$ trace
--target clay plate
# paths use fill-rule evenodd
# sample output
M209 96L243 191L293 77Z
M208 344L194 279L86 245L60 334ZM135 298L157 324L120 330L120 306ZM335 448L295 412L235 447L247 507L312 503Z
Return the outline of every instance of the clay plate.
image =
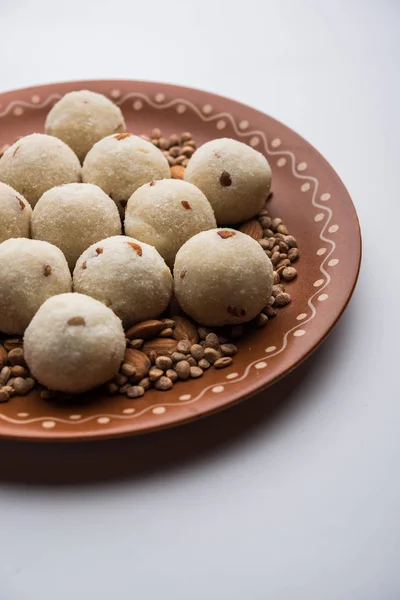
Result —
M297 265L299 278L288 286L293 300L279 315L238 345L239 351L232 366L223 370L210 369L201 379L176 384L169 392L149 391L143 398L132 400L125 397L109 397L98 390L65 406L42 401L36 391L25 397L15 397L8 403L0 405L0 436L41 440L72 440L119 436L146 432L180 424L225 408L251 395L274 382L303 361L326 337L346 307L356 284L361 258L361 243L359 225L353 204L341 180L321 155L300 136L276 120L243 104L202 91L158 83L127 81L90 81L62 83L8 92L0 95L0 145L13 142L17 136L43 131L45 118L51 106L66 92L79 89L88 89L105 94L121 106L130 132L149 134L153 127L160 127L164 135L190 131L199 145L213 138L227 136L247 143L266 155L273 172L273 198L270 204L270 214L281 217L298 240L301 257Z

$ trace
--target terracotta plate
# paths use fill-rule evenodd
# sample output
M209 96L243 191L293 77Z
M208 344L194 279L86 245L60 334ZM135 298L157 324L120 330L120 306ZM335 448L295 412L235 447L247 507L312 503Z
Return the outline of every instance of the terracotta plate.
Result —
M301 257L297 265L299 276L289 287L293 302L264 327L239 344L239 351L232 366L223 370L208 370L201 379L176 384L169 392L149 391L142 399L130 400L125 397L109 397L97 391L65 407L40 400L37 392L25 397L15 397L8 403L0 405L0 436L42 440L70 440L119 436L149 431L180 424L229 406L264 388L283 376L305 359L328 334L346 307L356 283L361 259L361 245L359 225L353 204L342 182L332 168L316 150L296 133L272 118L238 102L198 90L157 83L126 81L91 81L54 84L0 94L0 145L13 142L17 136L43 131L46 114L52 105L66 92L79 89L90 89L107 95L121 106L130 132L149 134L152 128L159 127L165 136L189 130L199 145L207 140L225 136L235 138L249 144L266 155L273 171L273 198L270 204L270 213L281 217L298 240Z

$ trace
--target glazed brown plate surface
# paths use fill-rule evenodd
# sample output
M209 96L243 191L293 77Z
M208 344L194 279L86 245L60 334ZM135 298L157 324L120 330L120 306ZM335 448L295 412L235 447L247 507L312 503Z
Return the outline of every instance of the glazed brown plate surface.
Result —
M293 302L263 327L237 343L239 351L230 367L222 370L209 369L200 379L177 383L168 393L151 390L141 398L132 400L124 396L111 397L99 390L67 404L57 404L42 400L36 391L25 397L14 397L7 403L0 405L0 436L42 440L66 440L111 437L141 433L180 424L229 406L266 387L286 374L306 358L328 334L346 307L356 284L361 258L360 230L354 206L341 180L321 155L301 137L276 120L243 104L205 92L166 84L130 81L91 81L63 83L24 89L0 94L0 147L13 142L17 136L43 131L45 118L52 105L63 95L71 90L88 89L104 94L119 104L126 120L128 131L138 134L149 134L154 127L160 128L165 135L190 131L198 145L217 137L231 137L249 144L264 154L271 165L273 197L269 205L270 215L281 217L297 240L301 258L296 264L298 278L287 286ZM267 394L259 401L268 402Z

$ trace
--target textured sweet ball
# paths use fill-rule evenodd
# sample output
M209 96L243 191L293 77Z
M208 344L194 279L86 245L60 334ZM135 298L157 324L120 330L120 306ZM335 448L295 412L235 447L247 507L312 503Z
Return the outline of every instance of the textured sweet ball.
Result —
M128 202L125 219L125 230L126 234L154 246L172 269L176 253L183 244L194 235L202 231L215 228L216 223L213 211L210 204L204 194L192 184L179 180L171 179L157 180L140 187L131 197Z
M78 159L74 152L62 141L54 137L42 134L35 133L20 139L8 148L0 160L0 180L6 183L22 194L33 207L45 191L55 186L66 183L79 182L81 174L81 167Z
M125 329L138 322L158 317L168 306L172 292L172 274L163 259L154 247L130 237L120 236L114 236L96 243L89 247L78 260L73 275L74 290L96 298L111 308L122 321Z
M114 202L96 185L81 183L74 183L53 188L44 193L36 205L32 217L32 237L52 243L62 250L72 272L79 257L85 249L97 241L108 237L121 234L121 222L118 210Z
M213 208L218 225L230 225L240 223L256 215L264 204L270 191L271 179L271 169L265 157L260 153L242 142L227 138L223 138L210 141L201 146L193 155L188 164L185 173L185 180L194 184L205 194Z
M115 201L122 215L130 196L141 186L153 180L167 178L171 176L168 162L162 152L151 143L137 136L125 132L107 137L96 143L86 156L82 170L83 181L96 184Z
M75 293L68 293L52 297L43 304L33 318L24 335L24 345L25 359L31 372L38 381L52 390L74 393L86 391L102 384L115 376L123 359L125 348L125 337L121 322L114 313L100 302L87 296Z
M199 233L186 242L177 253L174 270L174 293L182 309L199 323L208 326L218 326L241 323L249 321L257 316L270 299L273 282L273 268L270 260L264 252L259 243L246 234L230 229L217 229Z
M72 91L62 97L60 101L55 104L48 114L45 125L45 132L62 140L72 149L82 162L86 155L96 142L111 134L125 132L126 128L121 109L105 96L88 90Z
M30 233L30 227L32 211L31 207L22 195L5 183L0 182L0 243L10 238L25 237L29 237Z
M25 330L35 313L45 300L54 295L71 291L71 275L65 258L61 250L53 245L43 241L20 238L12 238L0 244L0 331L9 334L22 334Z

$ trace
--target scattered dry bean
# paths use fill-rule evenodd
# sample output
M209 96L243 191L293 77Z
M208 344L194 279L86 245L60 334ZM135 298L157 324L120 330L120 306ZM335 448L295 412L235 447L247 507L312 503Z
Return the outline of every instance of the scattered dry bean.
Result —
M278 294L275 299L275 304L277 307L281 307L285 306L290 303L291 299L291 296L287 293L281 292L283 293Z
M121 373L119 373L115 376L114 381L119 387L120 387L126 384L128 380L128 377L125 375Z
M145 392L144 388L138 385L134 385L136 386L130 386L126 393L126 395L130 398L134 399L143 396Z
M158 356L156 360L156 367L162 371L167 371L167 370L172 368L173 363L172 358L171 358L167 356Z
M180 340L177 345L177 351L185 354L190 353L191 343L189 340L185 339L184 340Z
M287 267L283 269L282 274L283 278L288 281L290 281L296 278L297 276L297 270L293 267Z
M190 372L190 367L189 363L185 360L182 360L176 364L175 369L180 380L185 380L189 378Z
M201 377L203 375L203 371L200 367L196 366L191 366L190 369L190 377L195 378Z
M128 363L124 363L123 365L122 363L121 370L120 368L122 374L129 378L129 377L133 377L136 373L136 368L132 365Z
M0 372L0 386L3 385L4 385L7 383L11 376L11 368L7 366L6 366L2 368Z
M220 346L218 336L214 333L209 333L205 339L205 340L207 344L208 348L213 348L217 350L218 350Z
M295 262L299 257L299 252L297 248L291 248L288 253L288 257L291 262Z
M153 382L157 380L164 375L163 371L160 369L156 367L152 367L149 372L149 380Z
M173 386L173 382L170 378L166 376L162 376L156 381L154 385L155 389L162 391L170 390Z
M145 390L149 389L151 386L151 382L149 378L147 377L144 378L138 382L138 386L142 387Z
M199 360L198 365L201 369L206 370L211 366L211 364L207 359L203 358Z
M216 348L207 347L204 351L204 358L206 358L212 364L222 356L220 351L215 349Z
M208 334L211 333L211 330L205 327L198 327L198 333L201 340L205 340Z
M203 358L204 354L204 348L199 344L195 344L191 346L190 352L193 358L197 361Z
M221 348L220 348L224 356L234 356L237 352L237 347L233 344L228 343L226 344L221 345Z
M265 326L268 320L268 316L263 313L259 313L259 316L258 314L255 321L257 327L261 327Z
M176 370L172 369L168 369L166 372L166 375L173 383L177 381L178 377Z
M13 366L17 365L26 366L26 364L24 356L24 352L22 348L15 348L11 350L10 350L8 354L8 359L11 365Z
M225 357L220 358L214 363L214 367L218 369L226 368L232 364L232 358L227 356Z

